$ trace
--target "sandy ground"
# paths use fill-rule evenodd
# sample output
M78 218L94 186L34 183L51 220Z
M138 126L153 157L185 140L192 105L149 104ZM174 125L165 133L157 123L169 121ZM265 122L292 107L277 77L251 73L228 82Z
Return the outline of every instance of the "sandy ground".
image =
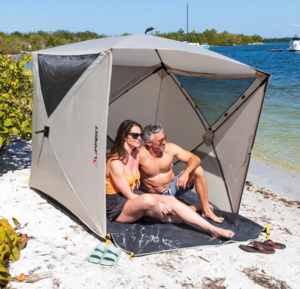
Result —
M288 246L283 250L277 250L274 255L253 254L242 251L236 243L223 245L219 247L209 246L139 257L130 260L129 255L122 253L119 263L113 267L105 267L87 262L89 255L100 241L92 235L87 233L83 228L51 205L29 188L26 182L30 173L30 143L17 142L10 145L9 156L0 156L0 192L1 202L0 216L7 218L11 222L12 217L17 218L22 225L19 231L28 235L30 239L27 246L21 253L21 259L17 262L11 263L10 272L13 278L22 273L29 275L35 273L52 272L52 277L41 280L34 283L12 282L12 288L107 288L255 288L299 288L300 278L300 203L287 201L281 198L285 196L255 185L245 185L240 214L255 221L263 226L270 223L271 229L271 240L284 243ZM266 236L263 232L258 240L265 240ZM254 172L253 177L260 174Z

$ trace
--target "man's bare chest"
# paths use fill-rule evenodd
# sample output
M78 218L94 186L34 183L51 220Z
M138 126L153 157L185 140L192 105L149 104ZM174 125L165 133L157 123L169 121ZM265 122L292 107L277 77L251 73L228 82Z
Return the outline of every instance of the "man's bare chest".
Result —
M169 172L172 168L173 164L173 157L169 155L164 155L163 157L157 158L149 157L140 164L143 172L150 176L154 176L161 173L165 173Z

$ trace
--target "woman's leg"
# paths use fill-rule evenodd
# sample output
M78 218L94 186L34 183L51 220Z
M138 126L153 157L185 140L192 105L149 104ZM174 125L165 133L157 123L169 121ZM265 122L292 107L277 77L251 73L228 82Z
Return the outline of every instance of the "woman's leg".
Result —
M212 225L183 203L179 201L173 196L169 196L154 194L151 195L159 202L161 202L169 205L175 213L185 221L190 223L193 224L197 225L210 232L213 238L218 238L222 236L223 237L229 238L235 235L235 233L229 230L226 230L218 228Z
M136 198L127 201L121 213L116 220L116 221L124 223L131 223L139 219L145 215L156 218L163 222L176 223L181 223L182 219L178 216L166 215L163 214L158 202L152 195L148 194L144 194Z

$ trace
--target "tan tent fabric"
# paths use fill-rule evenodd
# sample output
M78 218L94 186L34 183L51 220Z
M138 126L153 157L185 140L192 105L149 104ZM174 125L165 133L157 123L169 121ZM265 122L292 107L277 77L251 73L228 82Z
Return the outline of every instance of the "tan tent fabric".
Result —
M256 130L263 99L263 92L265 89L265 85L257 90L227 121L215 132L214 141L215 146L218 158L219 158L225 176L232 202L233 207L233 211L237 211L239 207L241 195L240 192L243 188L246 171L250 158ZM232 145L236 143L239 145Z
M209 188L209 199L221 209L234 212L238 212L243 186L247 172L263 101L270 75L214 52L175 41L147 35L133 35L92 40L35 52L33 56L34 90L33 125L33 144L30 186L45 193L59 202L72 212L97 235L104 237L106 233L105 152L110 148L115 137L120 123L126 119L132 119L144 126L154 122L163 124L168 140L200 156ZM175 74L196 77L226 79L250 77L254 79L253 83L247 88L215 123L210 126L200 109ZM208 129L213 130L214 136L210 145L203 144L203 136ZM186 166L174 159L174 172L177 173ZM51 91L52 87L59 88ZM64 90L64 95L59 94Z

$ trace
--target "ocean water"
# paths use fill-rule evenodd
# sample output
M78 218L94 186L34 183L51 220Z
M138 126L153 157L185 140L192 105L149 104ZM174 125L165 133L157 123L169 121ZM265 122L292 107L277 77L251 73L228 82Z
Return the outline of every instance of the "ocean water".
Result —
M279 43L272 43L260 45L254 45L223 47L211 47L210 50L224 55L269 73L272 74L264 104L253 151L253 158L262 161L278 166L278 167L300 173L300 53L288 51L289 42L283 42ZM252 79L233 80L214 80L212 85L212 80L192 78L178 77L193 97L209 123L213 123L247 87L251 83ZM279 49L281 48L285 49L281 52L269 52L269 49ZM32 68L31 62L26 68Z
M300 53L296 52L289 52L287 49L290 43L286 42L272 43L260 45L254 45L227 47L212 47L211 50L272 74L264 104L256 138L253 154L254 158L274 164L282 168L298 172L300 172ZM269 52L269 49L281 49L285 49L281 52Z

